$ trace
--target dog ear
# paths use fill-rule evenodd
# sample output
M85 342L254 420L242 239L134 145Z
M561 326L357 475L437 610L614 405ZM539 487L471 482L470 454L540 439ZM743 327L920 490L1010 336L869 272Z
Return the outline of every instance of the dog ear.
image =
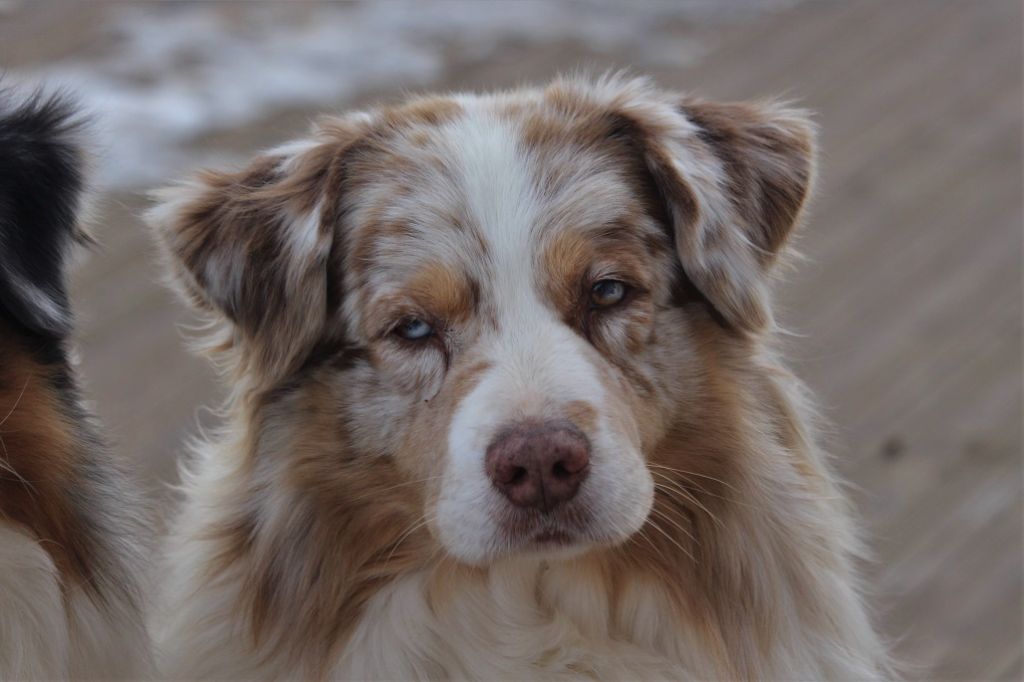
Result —
M732 328L754 332L771 324L767 285L769 272L797 223L810 191L814 173L815 135L806 113L770 103L720 104L684 98L657 90L643 80L620 80L614 77L599 82L594 89L606 110L611 110L632 137L638 138L640 150L669 216L680 261L688 277Z
M805 112L770 104L722 104L692 101L683 104L679 111L697 128L696 135L716 156L720 175L712 182L694 177L688 183L697 195L696 212L690 207L688 222L682 214L686 206L675 207L677 248L682 262L708 297L734 326L750 331L764 327L772 320L766 289L767 275L798 223L812 186L815 163L815 131ZM671 198L685 179L686 163L675 162L676 177L666 173L664 195Z
M318 127L310 140L267 152L240 172L204 172L193 181L157 192L158 205L147 213L147 220L155 229L179 288L198 309L221 316L229 321L232 334L230 346L241 349L243 362L268 377L281 377L312 347L326 324L329 301L328 263L338 219L341 160L358 135L352 127L337 122Z
M12 92L4 91L0 93L0 250L0 312L31 334L58 339L66 337L72 326L65 279L65 264L74 243L86 240L79 228L77 218L83 191L82 154L78 144L81 122L72 103L62 96L47 96L37 93L18 105L9 104Z

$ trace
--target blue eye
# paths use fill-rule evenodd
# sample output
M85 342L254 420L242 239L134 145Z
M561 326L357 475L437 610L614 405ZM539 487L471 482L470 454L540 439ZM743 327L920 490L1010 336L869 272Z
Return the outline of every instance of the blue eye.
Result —
M591 287L590 298L592 306L596 308L603 308L610 307L622 301L626 295L627 287L623 282L615 280L608 279L598 281Z
M415 341L421 340L433 336L434 330L430 324L419 318L408 318L404 320L395 328L394 333L406 340Z

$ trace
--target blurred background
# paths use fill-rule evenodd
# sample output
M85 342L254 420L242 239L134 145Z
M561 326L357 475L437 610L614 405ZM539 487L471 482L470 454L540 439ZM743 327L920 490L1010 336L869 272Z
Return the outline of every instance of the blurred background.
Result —
M831 423L837 466L849 479L877 560L867 571L882 625L915 679L1022 679L1022 259L1022 18L1019 0L724 0L544 2L515 0L222 3L0 0L0 63L6 85L61 84L76 92L94 117L96 134L94 232L102 245L77 263L73 289L80 321L78 355L93 403L122 455L134 463L160 498L185 440L216 420L200 406L216 406L219 391L207 364L185 352L179 327L189 316L164 288L148 235L137 216L146 206L145 192L200 166L232 163L304 132L315 113L398 100L406 93L430 89L488 89L543 82L562 70L623 67L652 76L663 86L732 100L780 94L816 111L822 148L819 190L799 248L808 258L779 289L780 318L791 332L788 357L820 397Z

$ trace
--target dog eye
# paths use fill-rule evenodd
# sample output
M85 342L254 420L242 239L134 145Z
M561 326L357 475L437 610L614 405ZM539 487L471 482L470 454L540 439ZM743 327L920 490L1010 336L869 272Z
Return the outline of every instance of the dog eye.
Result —
M591 305L595 308L605 308L613 306L621 302L624 298L627 292L627 286L621 281L608 279L598 281L591 287L590 296Z
M419 318L406 318L394 329L394 333L406 340L415 341L426 339L434 334L434 329L430 324Z

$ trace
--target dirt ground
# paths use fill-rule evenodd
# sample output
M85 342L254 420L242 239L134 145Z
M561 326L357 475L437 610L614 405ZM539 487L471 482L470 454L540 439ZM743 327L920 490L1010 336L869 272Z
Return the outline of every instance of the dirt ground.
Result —
M724 21L698 17L662 28L662 36L700 37L707 52L685 67L639 57L635 52L549 37L535 41L519 37L482 54L451 53L430 88L493 88L543 80L568 68L630 67L670 87L733 99L782 94L816 111L821 131L821 174L816 202L799 248L807 258L779 289L779 304L793 364L818 394L833 425L836 463L849 480L877 560L867 571L881 621L913 679L1022 679L1022 404L1021 5L1015 0L965 1L915 0L800 3L776 12L752 12ZM209 367L185 352L178 326L189 321L184 311L159 284L160 270L138 216L146 201L137 192L117 191L100 196L94 229L103 245L74 274L74 297L80 313L80 357L90 392L120 451L138 464L156 493L174 477L174 459L199 425L216 423L204 405L215 405L218 392ZM0 16L0 66L16 69L98 51L107 3L16 3ZM239 151L260 149L302 131L312 111L298 107L279 110L241 126L211 132L193 142L198 147ZM396 88L381 84L343 98L333 109L400 96Z

